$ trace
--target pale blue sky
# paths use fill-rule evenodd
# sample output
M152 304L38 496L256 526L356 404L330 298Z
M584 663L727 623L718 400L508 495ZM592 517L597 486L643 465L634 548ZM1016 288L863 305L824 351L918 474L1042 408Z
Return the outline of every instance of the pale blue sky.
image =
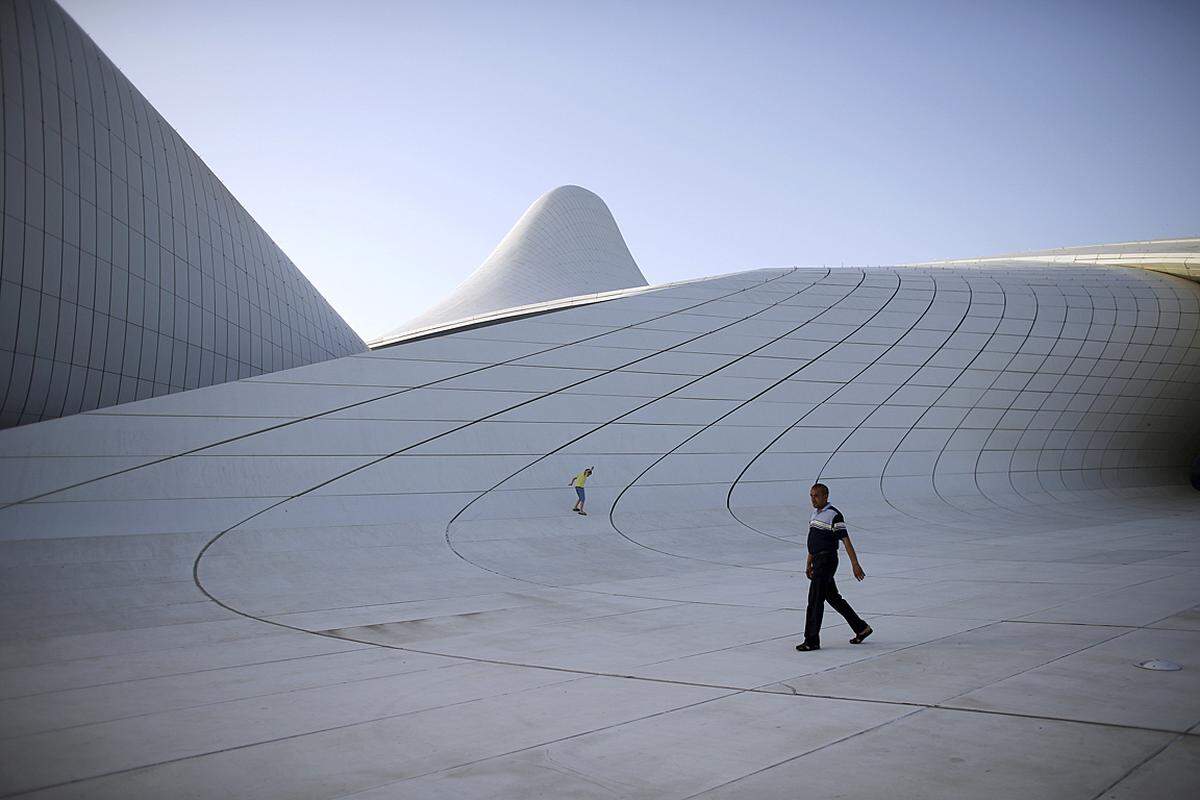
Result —
M766 266L833 263L891 263L1120 240L1190 235L1200 231L1200 8L1197 2L841 2L494 2L60 0L360 334L369 338L395 327L439 299L481 262L530 202L553 186L573 182L597 192L609 205L651 283Z

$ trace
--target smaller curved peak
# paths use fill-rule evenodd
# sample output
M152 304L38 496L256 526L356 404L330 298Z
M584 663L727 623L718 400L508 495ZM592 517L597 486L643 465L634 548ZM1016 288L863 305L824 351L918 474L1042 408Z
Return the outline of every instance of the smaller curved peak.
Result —
M416 331L443 326L512 308L587 295L648 286L647 281L632 256L614 218L604 201L592 191L573 185L563 185L544 194L530 206L482 264L445 299L401 327L370 343L376 347Z

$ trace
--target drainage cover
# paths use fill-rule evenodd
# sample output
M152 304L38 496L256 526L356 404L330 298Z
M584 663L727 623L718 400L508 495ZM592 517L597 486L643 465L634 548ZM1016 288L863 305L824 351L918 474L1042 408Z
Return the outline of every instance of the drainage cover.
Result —
M1159 671L1175 671L1183 669L1180 664L1168 660L1160 659L1152 659L1138 662L1134 665L1140 668Z

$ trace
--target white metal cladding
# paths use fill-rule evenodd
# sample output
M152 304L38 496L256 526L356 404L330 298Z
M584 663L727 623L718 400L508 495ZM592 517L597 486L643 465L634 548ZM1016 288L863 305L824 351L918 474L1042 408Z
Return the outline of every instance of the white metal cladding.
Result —
M597 195L581 187L569 185L550 190L532 204L484 262L448 298L379 340L391 340L402 333L474 317L509 308L648 285L608 208Z
M1104 265L1128 266L1162 272L1200 282L1200 238L1185 237L1165 240L1146 240L1098 245L1066 247L994 257L928 262L929 265L951 265L1013 263Z
M0 432L0 556L7 595L0 655L11 700L0 717L7 763L0 786L6 794L62 785L91 798L196 792L236 796L330 794L505 796L588 794L580 770L651 796L691 796L726 785L738 796L787 796L834 764L838 791L893 785L896 775L941 776L952 758L970 757L972 775L955 796L1011 796L1031 772L1052 796L1094 796L1196 725L1200 700L1191 683L1155 683L1130 665L1147 658L1195 661L1200 513L1185 470L1196 452L1200 389L1200 284L1134 268L1026 265L761 270L684 284ZM830 486L869 574L841 589L878 632L865 646L844 645L835 614L821 653L800 655L807 486L818 477ZM586 518L571 513L570 476L591 464ZM1187 780L1170 751L1140 781ZM817 766L805 755L831 729ZM680 771L645 769L649 763L687 763ZM550 751L571 770L544 770ZM853 748L875 741L872 759Z
M0 2L0 67L3 89L3 157L0 164L3 271L0 286L0 428L298 366L365 350L364 344L182 139L59 6L48 0Z

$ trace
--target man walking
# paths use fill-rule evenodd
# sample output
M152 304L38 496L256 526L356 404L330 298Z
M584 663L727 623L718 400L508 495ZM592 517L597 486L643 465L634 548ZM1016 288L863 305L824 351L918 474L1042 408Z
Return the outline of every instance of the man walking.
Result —
M581 515L587 515L584 510L585 498L585 485L588 478L593 473L593 468L589 467L576 475L570 482L575 488L577 496L577 500L572 510Z
M849 604L838 592L834 578L838 566L837 543L842 542L851 561L854 577L860 582L866 577L849 537L843 517L837 508L829 504L829 489L824 484L816 483L810 489L810 499L815 510L811 518L807 542L808 552L806 574L810 582L803 644L796 645L796 650L806 652L820 649L820 635L825 601L842 615L855 633L849 643L858 645L874 631L857 615Z

